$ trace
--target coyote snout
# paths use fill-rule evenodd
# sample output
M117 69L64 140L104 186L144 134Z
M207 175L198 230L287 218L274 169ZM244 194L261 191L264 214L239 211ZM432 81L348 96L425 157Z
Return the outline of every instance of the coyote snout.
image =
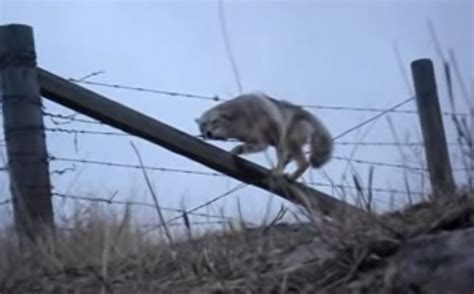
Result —
M313 115L300 107L285 101L277 100L264 94L252 93L238 96L231 100L222 103L206 111L200 118L196 119L200 132L204 139L224 140L229 139L236 139L244 143L234 147L231 152L237 155L264 151L270 145L276 147L277 164L273 172L281 175L290 161L295 160L298 166L296 170L290 175L290 179L297 179L305 172L310 165L315 168L323 166L331 157L333 149L333 143L332 136L322 122ZM307 159L302 147L309 142L310 147L310 155Z

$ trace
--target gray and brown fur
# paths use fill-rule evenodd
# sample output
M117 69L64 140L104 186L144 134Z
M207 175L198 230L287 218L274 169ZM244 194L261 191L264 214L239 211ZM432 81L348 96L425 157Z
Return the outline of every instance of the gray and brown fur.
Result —
M222 103L208 110L196 121L204 139L211 139L220 140L235 139L244 143L234 147L231 152L236 155L260 152L265 150L269 146L275 146L277 157L277 165L274 171L277 174L283 174L284 169L291 160L295 160L299 167L291 174L290 179L296 179L302 175L310 165L315 168L323 166L330 158L333 150L333 141L330 133L318 118L302 108L285 101L275 99L264 94L256 93L250 93L238 96L231 100ZM310 154L309 159L304 155L303 146L308 142L310 146Z

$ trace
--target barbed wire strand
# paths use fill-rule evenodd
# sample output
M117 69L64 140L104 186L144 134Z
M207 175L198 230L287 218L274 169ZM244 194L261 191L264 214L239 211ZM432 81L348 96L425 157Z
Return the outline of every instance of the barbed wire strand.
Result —
M76 163L99 165L112 167L116 167L136 169L142 168L138 165L123 163L107 161L94 160L90 159L70 158L65 157L49 156L50 161L56 161ZM357 159L352 159L347 157L337 156L333 156L333 159L337 160L346 161L351 161L362 164L372 165L379 166L383 166L393 168L407 169L417 171L425 171L428 169L416 167L392 163L388 163L373 161ZM180 169L163 167L149 166L143 167L147 170L153 170L157 171L178 173L200 175L212 176L225 177L225 175L218 173L214 172L194 171L196 170Z
M52 156L48 158L53 161L57 161L66 162L87 164L100 165L104 166L126 168L137 169L141 169L141 166L138 165L122 163L106 161L94 160L83 159ZM148 166L144 166L143 168L147 170L152 170L164 172L180 173L187 174L202 175L218 177L222 177L225 175L215 172L208 172L200 171L185 169L181 169L164 167Z
M208 100L213 101L226 101L227 99L220 98L219 96L212 96L196 94L179 92L163 90L149 88L130 86L115 84L111 84L102 82L90 81L81 81L73 78L69 78L68 80L75 83L92 85L118 89L128 90L141 92L145 92L164 95L194 99Z
M174 223L167 224L167 226L200 226L219 225L224 225L229 224L230 220L224 221L219 221L215 220L217 221L197 221L186 223L178 223L174 222ZM139 226L141 227L148 230L150 229L154 230L160 225L152 224L144 224Z
M402 194L407 194L407 191L393 189L374 187L359 187L341 184L321 183L311 182L306 183L311 186L324 187L337 188L344 189L357 190L361 189L365 191L369 191L385 193ZM418 191L413 192L411 191L409 192L418 195L423 195L426 193Z
M334 140L334 141L342 137L347 135L352 132L369 123L376 120L381 117L394 110L414 100L415 98L416 97L411 97L409 98L378 114L354 126L341 133L332 139Z
M135 169L141 169L142 167L138 165L119 162L107 161L92 159L86 159L65 157L49 155L47 159L51 161L62 162L97 165L111 167ZM416 172L425 173L429 170L425 168L393 163L382 162L359 159L352 158L341 156L333 156L333 160L347 161L356 162L354 163L384 167L402 169L410 170ZM196 175L218 177L226 177L226 175L220 173L194 170L190 169L185 169L154 166L144 166L143 168L146 170L176 173ZM462 168L452 167L453 172L460 172L468 170L468 168L460 167ZM15 156L32 157L37 155L18 154ZM0 171L7 171L9 167L2 167Z
M343 142L335 142L336 145L347 146L357 145L364 146L369 146L388 147L409 147L424 146L424 142L379 142L375 141L361 142L355 142L345 141ZM457 142L447 142L448 145L456 146L460 145L464 145L464 144Z
M426 168L411 166L401 164L382 162L351 158L342 156L333 156L332 158L336 160L347 161L355 162L355 163L371 165L385 167L395 168L409 170L413 171L426 172L429 170ZM458 168L459 167L454 167L453 166L452 171L456 172L465 171L469 169L464 167Z
M93 81L81 81L73 78L69 78L69 81L76 83L102 87L126 90L141 92L145 92L185 98L206 100L220 102L228 101L230 99L225 99L219 96L204 95L162 90L149 88L124 85ZM320 105L301 104L302 107L323 110L338 110L343 111L366 112L385 112L403 114L417 114L417 110L389 110L380 108L368 107L339 106ZM443 115L449 115L470 116L470 113L460 112L442 112Z
M106 72L102 70L98 70L100 71L96 71L86 75L81 78L77 79L80 81L83 81L91 78L92 77L100 75Z
M116 132L110 131L95 131L80 129L74 129L58 128L54 128L46 127L45 126L44 131L51 132L74 134L84 134L95 135L116 136L134 136L127 133Z
M92 131L83 129L71 128L48 128L44 128L45 131L54 132L74 134L98 135L111 136L124 136L137 137L131 134L118 132L106 131ZM387 147L392 146L396 147L403 146L413 147L418 146L424 146L423 142L380 142L375 141L363 142L357 142L343 141L341 142L335 142L336 145L347 146L357 145L366 146L378 146L382 147L387 146ZM457 142L447 142L448 145L456 146L464 144ZM71 118L70 121L78 121L77 119ZM193 135L196 137L202 137L199 135ZM99 121L98 124L102 124ZM232 139L228 142L233 141Z
M138 206L152 208L156 209L155 204L146 202L135 201L131 201L113 200L105 198L93 197L82 195L76 195L54 192L53 191L52 195L59 198L75 200L79 200L91 202L99 202L108 204L113 205L123 205ZM238 221L237 219L230 217L219 215L203 213L187 212L190 215L201 217L213 218L222 219L233 221ZM180 209L160 206L161 210L182 213L186 210Z
M392 168L404 169L413 171L426 172L426 168L411 166L400 164L375 161L360 159L334 155L332 158L335 160L345 161L349 161L357 163ZM75 162L76 163L90 164L119 167L139 169L140 167L137 165L107 161L93 160L75 158L59 157L50 155L49 159L53 161ZM213 172L198 171L173 168L147 166L149 167L144 167L148 170L154 170L166 172L173 172L187 174L205 175L214 176L223 176L225 175ZM76 131L81 134L89 133L89 131L83 130L72 130L57 128L45 128L45 130L58 132L73 133ZM117 133L109 132L102 132L90 131L93 134L110 135L114 135ZM453 167L452 170L456 172L466 171L468 169L464 167ZM0 171L7 170L6 166L2 169L0 166ZM123 135L128 135L126 134L119 133ZM24 157L29 156L25 154Z
M428 169L419 167L403 165L403 164L390 163L374 161L352 158L341 156L334 156L332 157L334 160L349 161L357 163L370 165L387 167L394 168L404 169L408 170L424 172Z
M194 212L200 209L208 206L215 202L224 198L246 187L249 184L243 183L241 183L229 190L211 199L189 210L186 210L185 213L189 214ZM182 216L177 216L166 221L165 223L168 224L182 218Z
M190 227L191 226L203 226L218 225L222 226L227 224L230 222L228 221L221 221L215 220L217 221L199 221L189 222ZM149 224L137 224L136 227L141 228L147 230L151 228L156 228L157 224L151 224L147 223ZM78 229L75 227L59 226L61 227L57 227L57 229L64 231L74 231ZM167 226L178 227L186 226L186 224L182 223L173 223Z

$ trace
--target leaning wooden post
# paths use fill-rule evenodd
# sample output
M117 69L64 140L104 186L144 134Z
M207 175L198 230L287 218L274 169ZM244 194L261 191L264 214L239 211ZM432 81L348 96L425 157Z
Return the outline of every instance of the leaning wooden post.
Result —
M454 195L455 185L451 167L442 118L435 79L433 64L430 59L420 59L412 62L411 67L416 95L417 106L424 140L425 152L433 193L437 197L448 198Z
M51 187L42 113L42 102L40 96L40 91L37 79L36 58L32 28L25 25L12 24L0 26L0 76L4 131L7 151L10 182L10 189L13 202L16 229L20 235L36 240L43 228L54 229L53 210L51 196Z

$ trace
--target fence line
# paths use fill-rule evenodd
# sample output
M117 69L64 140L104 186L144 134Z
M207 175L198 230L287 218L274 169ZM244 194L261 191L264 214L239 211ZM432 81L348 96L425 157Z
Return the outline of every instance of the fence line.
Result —
M414 100L416 97L411 97L397 104L390 108L386 109L374 116L350 128L333 138L334 141L370 123L387 114L396 110L400 107ZM339 156L332 156L336 160L340 160L362 164L367 164L371 165L402 169L414 171L425 172L427 171L427 169L418 167L408 166L401 164L388 163L357 159ZM69 133L78 134L90 134L113 135L129 135L127 134L118 133L112 132L102 132L81 130L77 130L63 129L59 128L53 129L50 128L47 130L52 131ZM465 168L460 168L458 169L452 169L455 171L465 171ZM142 88L136 88L140 91L146 91L146 89ZM92 82L86 81L79 81L82 83L90 83ZM122 86L116 85L117 88ZM129 89L134 87L128 87ZM191 94L187 94L188 96Z
M172 172L201 175L216 176L225 176L218 173L194 171L190 170L148 166L144 167L130 164L94 160L78 159L50 156L49 160L68 162L99 165L115 167L154 170L165 172ZM380 112L373 117L347 130L334 138L335 140L377 119L386 114L395 112L406 113L417 113L414 111L396 110L401 106L413 100L414 96L388 109L362 108L323 106L313 106L314 108L338 110L346 110ZM207 96L150 89L116 85L108 85L116 88L156 93L174 96L179 96L217 101L226 101L218 96ZM84 134L114 136L133 136L127 133L64 128L57 127L55 128L45 128L45 131L72 134ZM339 156L334 156L333 159L372 165L426 172L426 168L415 167L398 164L356 159ZM44 112L45 116L50 117L55 124L68 124L53 120L57 119L91 124L104 125L100 122L91 120L76 118L75 114L69 115L56 114ZM423 143L411 142L407 143L385 142L334 142L340 145L360 145L367 146L371 145L380 146L423 146ZM172 211L184 213L192 214L197 210L223 198L245 187L245 183L234 188L188 211L176 209ZM346 189L357 190L355 186L336 184L308 183L311 185ZM85 200L97 199L97 201L112 204L125 204L125 202L119 202L103 198L94 198L82 196L77 196L76 199ZM374 187L369 190L374 192L378 192L400 194L406 194L406 191L391 189L387 189ZM106 86L106 84L96 84L95 82L81 81L77 80L76 82ZM166 223L170 223L182 217L182 216L169 219ZM56 196L66 198L64 194L53 193ZM422 195L422 192L410 192L414 194ZM155 207L152 203L145 205ZM361 189L368 189L365 186ZM68 198L73 198L70 194Z
M54 229L54 220L51 196L71 199L104 202L108 204L130 204L130 202L103 198L56 193L51 190L49 162L52 158L47 153L45 131L78 134L113 135L128 136L122 133L60 128L45 128L43 121L43 108L40 95L62 105L80 112L121 130L136 136L200 163L240 181L239 185L188 211L181 209L182 216L169 219L167 223L182 218L186 221L188 215L250 185L265 189L297 204L309 204L324 214L330 216L340 208L360 212L361 209L332 196L297 182L275 181L270 177L271 171L248 160L236 157L210 144L206 144L194 137L131 108L71 82L164 95L217 102L229 100L221 97L89 81L87 79L99 73L94 73L79 79L66 80L37 66L32 27L23 25L1 26L3 41L0 59L4 59L3 69L7 68L4 88L10 91L3 93L4 127L8 154L11 185L11 192L16 215L15 224L30 237L36 236L43 222ZM420 59L411 63L416 93L417 110L398 110L401 106L413 101L414 96L388 109L315 105L301 105L301 107L342 111L377 112L374 116L350 128L332 139L336 140L372 122L389 113L402 113L419 114L425 145L425 150L433 192L447 195L454 194L454 181L448 155L441 114L453 116L472 114L459 112L441 113L436 88L432 62L427 59ZM335 156L335 160L423 171L427 169L416 167ZM80 121L73 116L49 116L54 124L65 124L55 119ZM22 153L34 154L42 160L22 159ZM305 201L300 197L302 192L313 196ZM20 207L16 201L18 196L27 204ZM155 198L155 205L145 205L155 208L159 207ZM26 70L26 76L17 74ZM81 118L82 122L95 123ZM105 164L103 160L93 164Z
M174 169L158 167L142 167L138 165L134 165L93 160L78 159L64 158L51 156L50 160L80 163L85 164L92 164L110 166L132 168L139 169L143 168L167 172L179 172L191 174L222 176L222 175L215 173L198 172L189 170ZM368 119L345 131L334 138L336 140L359 128L363 127L367 124L376 120L384 115L396 110L397 108L414 100L414 96L409 98L388 109L382 111L373 117ZM426 171L425 168L414 167L398 164L387 163L363 160L338 156L334 156L334 159L366 164L396 168L407 169L415 171ZM46 128L47 131L52 132L60 132L72 134L88 134L103 135L126 136L130 135L125 133L111 132L95 131L71 129L57 128ZM200 208L205 207L247 186L244 184L240 184L240 185L192 209L188 211L183 211L183 213L192 213ZM371 191L378 192L398 193L398 194L406 192L392 189L371 188ZM77 120L73 115L65 116L48 113L48 116L65 120ZM346 185L332 185L330 186L346 189L356 189L358 188ZM182 217L180 215L165 222L170 223ZM313 185L319 186L323 186L324 184L313 183ZM111 200L103 199L101 200L108 203ZM423 194L420 192L413 192L413 194ZM147 89L140 89L140 91L147 91ZM192 97L188 93L186 97ZM173 95L177 95L179 93L173 93ZM400 144L395 145L400 147ZM89 124L91 121L87 121Z

